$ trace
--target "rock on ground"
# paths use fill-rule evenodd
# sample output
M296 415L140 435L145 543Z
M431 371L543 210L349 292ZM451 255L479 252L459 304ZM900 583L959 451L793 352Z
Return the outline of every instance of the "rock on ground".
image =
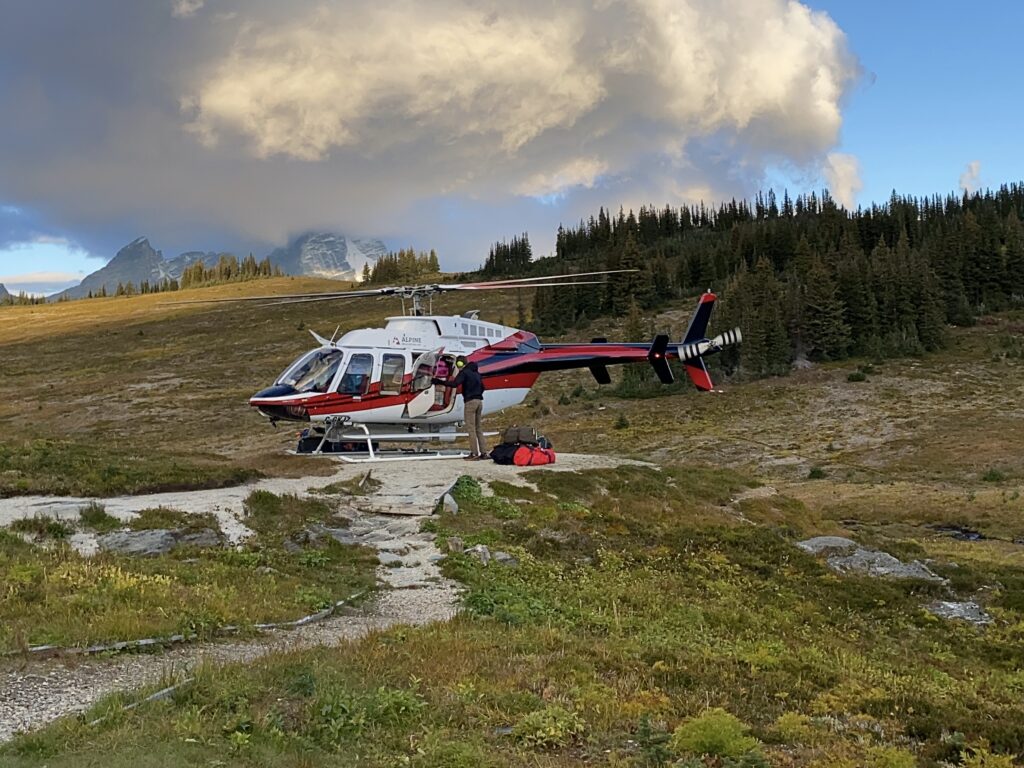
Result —
M993 620L981 606L976 601L936 601L926 606L928 611L942 618L963 620L978 625L991 624Z
M858 548L859 544L851 539L835 536L820 536L798 542L796 545L806 551L816 555L829 550L844 550Z
M114 552L120 554L142 556L156 556L166 554L178 547L191 547L210 548L222 546L222 537L216 532L210 529L195 531L153 529L136 531L120 531L101 535L96 538L96 544L100 550Z
M946 580L933 572L924 564L916 560L905 564L890 554L863 547L851 539L835 536L821 536L797 542L797 546L806 551L816 555L832 553L827 556L826 563L834 570L841 573L855 572L877 577L885 577L905 579L917 579L940 583Z

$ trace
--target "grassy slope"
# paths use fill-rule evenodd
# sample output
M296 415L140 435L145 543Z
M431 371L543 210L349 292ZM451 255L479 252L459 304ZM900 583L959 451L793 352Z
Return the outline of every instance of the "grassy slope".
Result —
M674 486L639 473L559 480L551 498L505 488L507 503L464 499L468 514L440 520L440 532L511 549L524 560L517 570L482 569L459 557L448 566L471 585L470 614L446 627L392 631L337 650L280 658L204 678L171 705L148 706L97 731L69 723L21 741L4 758L13 765L156 765L177 762L277 765L377 765L571 765L583 757L601 765L656 765L666 749L665 731L709 706L723 705L753 727L773 763L784 765L910 765L954 758L957 729L976 747L985 739L1002 752L1024 750L1015 704L1024 691L1021 545L1024 430L1019 429L1024 369L1013 345L1020 319L1010 316L954 333L953 348L934 358L887 362L862 383L846 382L853 363L822 367L781 379L726 386L723 394L700 396L685 390L657 400L623 400L594 390L585 373L563 373L542 377L534 403L497 422L535 420L562 448L649 455L673 467ZM0 343L15 365L0 372L0 425L9 441L49 435L106 453L113 433L122 449L178 455L195 466L278 472L311 472L301 459L275 457L285 440L245 414L244 399L307 345L295 328L373 325L393 307L372 302L331 308L177 308L160 322L143 315L91 331L82 323L23 344L0 326ZM958 595L981 599L998 620L983 631L930 618L920 606L937 594L935 587L836 578L785 540L820 532L849 533L904 557L932 558ZM782 495L723 505L749 478L772 483ZM37 359L47 359L57 390L25 388L29 370ZM984 542L957 542L929 526L964 524L994 538ZM51 472L41 467L18 477L46 488ZM489 315L512 317L514 301L495 298ZM59 411L62 421L37 421L36 409ZM550 729L564 746L534 747ZM68 357L83 347L95 354L85 365ZM678 335L686 309L668 316ZM825 480L806 480L813 466L824 469ZM616 335L610 326L577 335ZM264 283L230 289L268 291ZM735 475L700 465L733 466Z
M740 744L737 762L708 761L707 765L879 766L928 765L960 755L959 742L1013 752L1024 748L1024 728L1017 715L1023 683L1020 668L1024 616L1019 607L992 608L1001 621L985 631L938 621L920 607L943 591L934 585L838 577L788 541L821 529L822 522L801 503L778 497L755 503L728 503L748 482L730 471L667 468L662 472L637 468L563 476L535 472L536 492L497 484L497 496L485 498L471 481L459 488L460 513L429 521L439 535L506 549L520 559L519 567L483 566L466 556L452 556L444 567L469 585L466 615L448 625L388 631L337 649L280 656L222 673L204 672L169 703L148 705L126 715L111 701L85 717L111 712L115 717L97 728L70 721L18 741L1 753L12 767L182 764L244 766L354 765L477 766L661 765L687 754L668 734L712 707L721 707L739 718L763 744L752 748L717 726L703 743L725 755ZM987 575L965 564L963 571L983 580Z
M327 466L281 455L294 432L286 427L274 431L246 405L249 395L270 384L288 363L315 345L306 328L329 336L339 324L343 330L382 325L386 316L401 313L398 301L360 301L282 306L181 304L189 300L339 289L337 282L304 278L281 278L174 293L0 309L0 494L53 493L107 495L238 483L256 473L289 474L327 471ZM455 298L445 306L452 312L481 307L492 317L514 317L514 298L489 295Z
M334 516L335 499L305 500L258 492L248 499L246 521L257 533L239 549L177 549L166 555L146 558L103 553L86 559L61 542L30 543L0 529L0 651L44 644L79 646L183 633L204 636L227 624L244 627L259 622L293 620L373 587L377 560L374 552L360 547L342 545L329 539L295 554L284 549L283 540L315 522L342 525ZM134 528L208 526L210 521L153 509L140 516ZM43 533L66 535L66 531L43 529ZM102 528L113 527L104 520Z

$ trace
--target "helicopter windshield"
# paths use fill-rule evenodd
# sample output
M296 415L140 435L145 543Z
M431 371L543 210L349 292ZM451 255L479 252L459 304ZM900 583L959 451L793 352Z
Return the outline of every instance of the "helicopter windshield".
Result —
M318 349L308 353L287 369L283 375L278 379L277 383L292 387L299 393L313 392L326 393L342 361L343 353L336 349Z

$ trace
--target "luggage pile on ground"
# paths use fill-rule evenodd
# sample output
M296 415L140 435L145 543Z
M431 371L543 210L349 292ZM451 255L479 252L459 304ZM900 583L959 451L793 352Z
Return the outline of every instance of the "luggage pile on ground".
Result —
M555 463L556 455L549 442L544 436L538 434L534 427L514 425L505 430L502 437L502 442L491 451L490 456L498 464L522 466L539 466Z

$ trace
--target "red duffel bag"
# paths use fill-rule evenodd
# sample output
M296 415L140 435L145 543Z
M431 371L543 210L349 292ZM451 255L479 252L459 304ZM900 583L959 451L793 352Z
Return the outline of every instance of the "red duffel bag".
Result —
M516 450L513 459L514 464L518 466L537 466L551 464L555 462L556 458L555 453L552 449L542 448L538 446L524 445L520 445Z

